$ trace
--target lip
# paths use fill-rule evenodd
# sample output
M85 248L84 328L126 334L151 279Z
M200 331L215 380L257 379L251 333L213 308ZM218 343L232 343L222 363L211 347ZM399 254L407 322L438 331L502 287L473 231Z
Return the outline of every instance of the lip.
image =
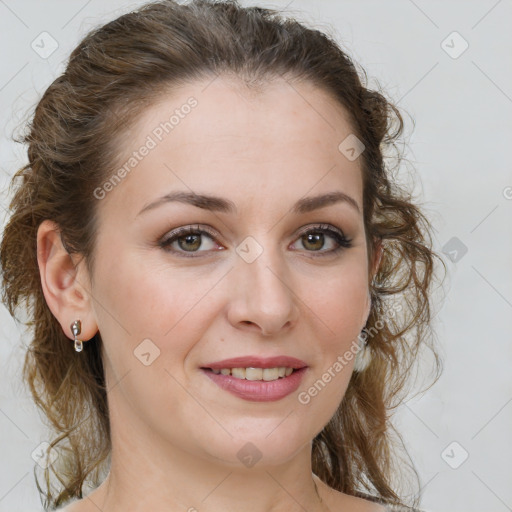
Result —
M306 372L308 367L306 363L299 359L287 356L262 357L256 356L242 356L209 363L202 366L201 371L222 389L244 400L256 402L268 402L281 400L298 389ZM263 368L287 367L295 369L290 375L273 381L251 381L234 377L230 375L214 374L211 369L220 370L224 368L238 368L244 368L250 367Z
M296 369L296 370L307 367L307 364L303 361L296 358L283 355L265 358L257 356L244 356L208 363L201 366L201 368L219 369L228 368L241 368L254 367L259 368L290 367Z
M242 399L255 402L267 402L281 400L298 389L304 375L307 370L307 366L302 368L295 370L287 377L280 378L273 381L250 381L245 379L241 379L228 375L216 374L206 368L201 368L202 372L221 388Z

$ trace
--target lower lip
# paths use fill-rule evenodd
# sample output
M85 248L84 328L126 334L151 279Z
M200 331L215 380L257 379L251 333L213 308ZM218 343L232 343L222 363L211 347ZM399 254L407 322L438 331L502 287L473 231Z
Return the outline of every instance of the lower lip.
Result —
M307 367L293 371L289 376L272 381L252 381L244 379L240 379L229 375L216 374L209 370L201 369L204 373L220 387L236 396L245 400L258 402L275 401L282 399L297 390L301 382Z

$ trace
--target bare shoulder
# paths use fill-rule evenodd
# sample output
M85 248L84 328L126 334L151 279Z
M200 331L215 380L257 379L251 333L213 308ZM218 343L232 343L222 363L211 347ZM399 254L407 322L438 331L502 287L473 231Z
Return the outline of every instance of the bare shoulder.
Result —
M62 508L58 508L55 512L88 512L88 510L86 506L85 505L84 500L74 500Z
M407 506L397 505L387 505L385 509L386 511L387 512L426 512L422 510L417 508L412 508Z
M101 510L101 507L96 504L98 503L102 503L103 497L104 499L102 485L101 485L88 494L80 498L76 497L73 498L65 504L62 508L58 508L55 512L97 512Z
M349 510L352 512L424 512L422 510L405 506L389 504L377 499L367 499L349 495L333 490L330 500L323 498L332 512L345 510Z
M329 509L333 511L349 510L352 512L388 512L388 508L381 504L366 499L348 495L335 491L339 496L334 495L328 505Z
M397 505L392 505L372 496L358 497L346 494L333 489L326 484L315 475L313 473L313 477L317 485L321 498L327 505L329 509L333 512L345 510L349 510L352 512L425 512L420 509Z
M369 500L346 494L333 489L323 482L315 474L314 476L321 498L333 512L343 510L349 510L352 512L388 512L387 507L374 501Z
M62 508L59 508L55 511L58 512L79 512L79 509L77 509L74 507L74 503L72 503Z
M348 495L334 491L339 495L333 504L332 511L349 509L354 512L388 512L388 508L384 505L366 499Z

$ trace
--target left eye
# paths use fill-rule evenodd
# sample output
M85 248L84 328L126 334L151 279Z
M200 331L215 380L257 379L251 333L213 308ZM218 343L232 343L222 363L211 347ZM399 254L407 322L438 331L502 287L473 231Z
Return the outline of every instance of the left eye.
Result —
M346 238L342 232L327 225L322 225L317 227L309 228L301 233L297 242L301 241L304 247L308 248L309 246L308 252L318 252L322 254L329 253L336 253L342 249L351 247L351 240ZM322 250L327 240L331 240L331 248L326 250Z
M189 226L189 227L178 228L177 230L172 231L169 235L164 237L159 243L162 248L169 251L184 254L180 251L187 253L201 252L205 251L202 237L206 236L212 243L214 235L198 227ZM206 250L210 250L215 248L215 244L211 243L210 247L206 247ZM179 248L180 249L176 249L176 243ZM199 251L200 247L204 250Z
M159 241L160 247L167 251L187 257L195 257L194 253L207 252L216 249L224 249L214 241L215 235L197 226L189 226L176 229L165 236ZM310 227L299 233L299 237L295 243L301 242L307 252L315 252L319 255L336 253L342 249L351 247L351 240L347 239L341 231L327 225ZM325 245L330 239L330 248L325 249ZM204 243L205 239L210 243Z

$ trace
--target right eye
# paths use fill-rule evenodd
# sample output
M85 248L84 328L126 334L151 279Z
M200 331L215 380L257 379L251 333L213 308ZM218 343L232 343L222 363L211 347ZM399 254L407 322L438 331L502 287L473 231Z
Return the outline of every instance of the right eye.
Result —
M220 246L214 243L214 234L208 230L202 229L198 226L191 226L181 227L174 230L165 235L159 241L160 247L169 252L186 257L198 257L193 253L207 252ZM205 243L205 238L209 239L210 243ZM205 245L207 246L205 250Z

